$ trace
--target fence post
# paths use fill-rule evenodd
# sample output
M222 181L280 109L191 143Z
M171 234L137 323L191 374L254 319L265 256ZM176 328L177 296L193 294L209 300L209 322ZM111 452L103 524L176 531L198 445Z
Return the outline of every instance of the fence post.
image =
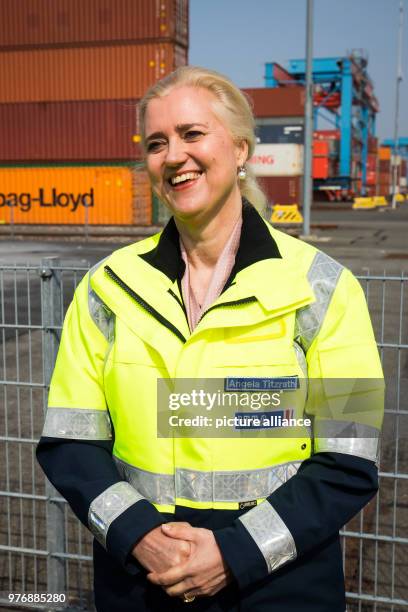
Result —
M59 257L50 257L42 259L40 271L41 281L41 302L43 345L43 361L44 383L48 386L50 382L58 349L60 338L60 331L52 328L63 325L63 312L61 278L61 271L54 269L60 265ZM46 494L48 499L46 503L46 533L48 557L47 562L47 592L61 594L66 592L65 560L52 555L65 552L65 535L64 504L50 500L60 495L46 478ZM44 411L45 412L48 393L44 393Z

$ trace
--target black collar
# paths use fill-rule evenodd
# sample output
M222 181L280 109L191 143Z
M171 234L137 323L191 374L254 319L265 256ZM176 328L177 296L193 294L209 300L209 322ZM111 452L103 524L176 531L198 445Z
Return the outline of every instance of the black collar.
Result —
M242 213L243 220L239 246L237 252L234 266L224 287L223 292L229 286L237 273L247 267L259 261L271 258L282 258L279 250L265 223L256 210L248 201L244 199ZM148 263L163 273L173 282L177 279L180 280L184 274L185 264L181 256L179 241L179 235L173 216L164 228L156 247L152 250L139 255Z

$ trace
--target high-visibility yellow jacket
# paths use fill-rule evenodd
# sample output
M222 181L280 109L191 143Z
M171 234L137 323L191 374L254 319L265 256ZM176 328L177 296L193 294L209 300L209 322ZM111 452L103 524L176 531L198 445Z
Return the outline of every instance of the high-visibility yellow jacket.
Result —
M373 479L382 414L382 370L361 285L348 270L316 248L271 228L250 205L244 204L241 240L233 270L219 298L203 315L195 329L190 333L179 283L184 271L175 223L172 219L162 233L117 251L96 266L81 281L67 314L49 396L49 407L37 455L46 472L108 553L129 567L129 550L145 532L181 512L214 510L231 517L229 526L214 532L225 557L241 586L245 586L289 563L332 535L375 493ZM204 435L158 437L158 379L218 380L225 383L284 385L307 380L284 416L310 416L313 426L297 428L295 436L282 428L270 435L218 437ZM350 471L350 464L368 467L370 485L358 495L344 492L343 460ZM252 546L257 562L236 561L235 542ZM315 511L314 504L321 504L322 516L304 516L303 508ZM328 481L334 479L314 497L322 479ZM341 482L335 495L333 491L340 469ZM294 505L300 502L297 518L294 522Z

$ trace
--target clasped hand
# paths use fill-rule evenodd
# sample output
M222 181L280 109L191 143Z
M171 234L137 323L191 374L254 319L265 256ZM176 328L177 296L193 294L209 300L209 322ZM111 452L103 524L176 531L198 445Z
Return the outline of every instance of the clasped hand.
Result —
M161 586L169 596L180 597L187 592L191 595L198 596L213 596L231 581L231 575L221 553L211 530L193 527L187 522L174 522L161 525L144 536L133 550L133 554L138 560L149 572L147 578L154 584Z

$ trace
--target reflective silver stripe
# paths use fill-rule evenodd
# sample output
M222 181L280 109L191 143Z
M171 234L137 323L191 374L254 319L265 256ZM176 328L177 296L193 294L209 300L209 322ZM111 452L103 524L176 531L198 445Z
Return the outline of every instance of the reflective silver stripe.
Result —
M240 502L267 497L284 483L296 474L301 462L290 462L276 466L254 470L242 471L220 471L208 472L176 468L175 475L160 474L142 470L114 457L120 475L147 499L153 503L174 505L177 498L200 502Z
M202 501L237 502L266 497L279 487L296 473L301 462L292 462L273 467L254 470L232 472L228 471L200 472L192 470L182 469L176 470L176 487L177 497L193 500Z
M114 520L131 506L143 498L133 487L126 482L120 482L113 485L108 488L96 498L91 503L88 514L88 524L91 531L104 548L106 548L106 539L109 527Z
M259 548L264 558L270 573L290 561L296 559L297 553L295 543L290 532L276 511L268 501L265 501L260 504L239 517L239 519L247 530Z
M309 270L307 277L315 295L315 302L297 311L295 327L295 340L299 342L305 352L307 352L316 336L318 335L323 322L333 294L337 285L343 266L324 253L318 252L315 257Z
M298 343L299 342L294 341L293 344L296 355L297 360L300 367L304 375L306 380L306 385L307 383L308 371L308 368L305 354L302 348Z
M99 297L92 289L88 293L88 305L91 318L110 344L113 342L114 328L114 322L115 318L113 314Z
M151 472L137 468L113 456L120 475L125 480L129 483L142 495L152 503L174 505L175 501L174 492L174 476L170 475Z
M350 421L326 420L316 420L314 426L314 452L336 452L358 456L376 462L378 457L380 430L371 426Z
M47 411L42 436L62 438L70 438L86 440L108 440L112 439L112 435L111 424L108 412L105 410L65 408L48 407Z
M92 276L96 271L108 258L109 256L99 262L90 269L88 279L88 306L90 315L95 324L111 345L114 339L114 327L115 317L112 312L91 287L90 282Z

